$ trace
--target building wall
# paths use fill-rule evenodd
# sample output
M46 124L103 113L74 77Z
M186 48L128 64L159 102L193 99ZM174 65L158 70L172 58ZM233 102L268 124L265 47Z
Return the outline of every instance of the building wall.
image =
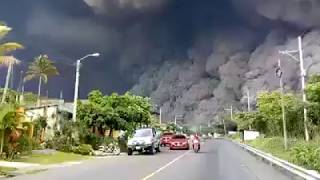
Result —
M51 139L54 135L54 131L55 129L60 130L59 121L58 106L54 106L45 106L33 108L26 109L25 111L26 117L26 121L27 121L31 122L36 120L40 117L43 116L47 117L47 126L45 135L45 139Z

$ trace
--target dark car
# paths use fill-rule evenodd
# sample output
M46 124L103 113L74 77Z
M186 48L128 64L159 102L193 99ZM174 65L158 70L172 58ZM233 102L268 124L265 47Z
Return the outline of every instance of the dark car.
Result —
M172 136L172 137L170 141L170 150L181 149L185 150L189 150L190 146L189 145L188 138L184 135L176 135Z
M170 141L173 135L174 137L175 134L171 132L165 132L167 133L163 133L160 140L160 145L163 146L169 146L170 145Z

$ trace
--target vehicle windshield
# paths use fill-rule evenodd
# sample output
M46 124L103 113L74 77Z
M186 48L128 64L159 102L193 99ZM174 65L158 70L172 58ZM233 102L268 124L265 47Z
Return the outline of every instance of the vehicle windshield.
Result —
M187 138L183 135L177 135L175 136L171 137L174 139L185 139Z
M172 133L163 133L163 136L172 136L174 134Z
M152 136L152 130L150 129L138 129L140 130L136 130L134 136L135 137L147 137Z

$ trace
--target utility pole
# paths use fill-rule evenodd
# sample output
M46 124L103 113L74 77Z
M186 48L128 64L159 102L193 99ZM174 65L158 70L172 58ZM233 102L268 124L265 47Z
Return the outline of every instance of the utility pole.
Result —
M63 91L61 89L60 94L60 98L62 101L63 97Z
M23 77L23 71L20 71L20 75L19 84L17 91L21 93L22 91Z
M162 123L162 110L160 106L160 108L159 120L160 126Z
M247 100L247 108L248 112L251 112L251 101L250 97L251 99L250 92L249 88L247 88L246 91L246 97L245 97ZM250 123L249 128L250 131L252 129L252 125Z
M20 75L19 84L17 90L17 92L21 93L18 95L18 100L20 103L21 105L22 103L22 99L21 101L23 94L22 93L23 79L23 71L20 71Z
M224 134L227 135L227 131L225 121L224 117L223 119L222 117L224 129Z
M175 115L174 122L176 126L177 124L178 117L179 118L183 118L183 115Z
M223 110L230 111L230 117L233 122L233 106L231 105L230 109L225 109Z
M9 86L10 77L13 65L12 63L9 63L6 77L5 86L3 92L2 98L1 100L1 104L5 103L5 101L7 93Z
M251 108L250 99L250 93L249 89L245 90L247 91L247 106L248 112L251 112Z
M284 97L284 91L283 84L282 73L283 73L281 69L281 62L279 58L278 61L278 68L276 70L276 76L279 78L280 82L281 98L282 117L283 123L283 129L284 141L284 145L286 151L288 149L287 140L287 134L286 121L285 114Z
M280 54L288 55L290 57L294 60L298 62L299 62L300 66L301 85L303 87L301 88L303 100L304 106L304 128L305 140L308 141L309 141L308 125L307 114L307 110L305 105L307 102L305 90L305 80L306 72L304 68L303 50L302 47L302 38L300 35L298 38L298 50L294 50L290 51L287 50L283 51L279 51ZM299 58L295 57L296 53L300 54L299 55Z

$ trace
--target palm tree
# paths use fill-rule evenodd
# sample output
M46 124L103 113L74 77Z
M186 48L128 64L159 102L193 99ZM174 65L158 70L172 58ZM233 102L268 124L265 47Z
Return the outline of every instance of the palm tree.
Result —
M54 64L54 62L49 59L47 55L39 55L41 56L36 57L33 62L29 65L28 70L24 79L24 81L27 81L35 78L39 78L38 91L38 95L37 106L40 106L40 102L41 90L42 81L46 84L48 80L48 76L59 75L59 73L57 69Z
M18 49L22 49L24 47L20 44L15 42L8 42L6 43L0 44L0 64L6 65L8 68L5 85L3 95L2 93L2 97L1 104L5 102L7 91L9 84L10 77L12 70L12 66L20 63L21 62L12 56L10 56L7 54ZM2 23L0 23L0 40L2 40L12 29L8 27Z

